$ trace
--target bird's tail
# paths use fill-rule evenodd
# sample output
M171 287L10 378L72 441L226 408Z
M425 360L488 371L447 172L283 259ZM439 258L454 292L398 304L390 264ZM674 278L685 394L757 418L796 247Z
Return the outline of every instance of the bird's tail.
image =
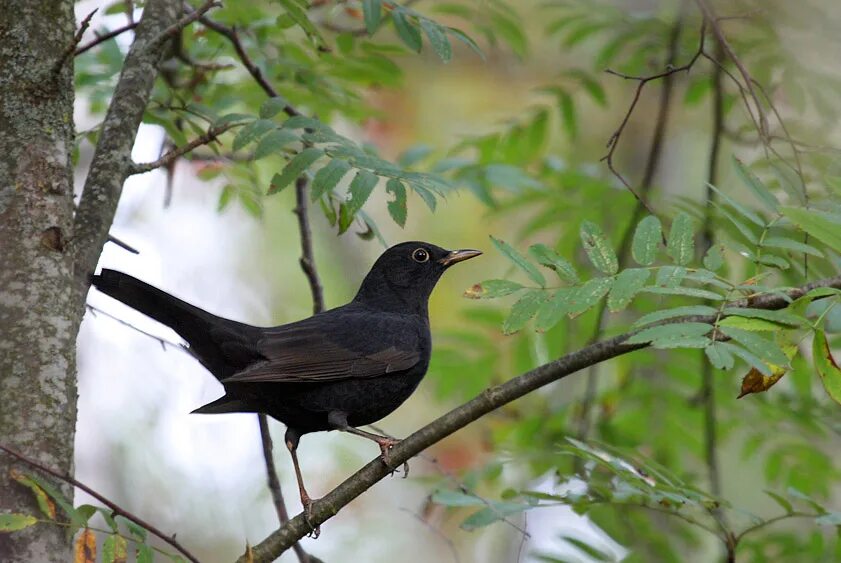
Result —
M161 323L171 328L187 341L193 353L207 369L220 379L228 376L232 370L241 366L231 365L231 351L235 355L243 348L250 348L248 344L254 330L258 330L253 327L218 317L124 273L104 268L100 274L91 276L91 284L104 293Z

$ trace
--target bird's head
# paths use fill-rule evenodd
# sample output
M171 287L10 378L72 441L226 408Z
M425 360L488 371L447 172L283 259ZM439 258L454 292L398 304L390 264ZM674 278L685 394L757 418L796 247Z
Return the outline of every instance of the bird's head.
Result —
M412 311L421 309L425 310L427 301L435 285L445 271L454 264L481 255L480 251L471 249L447 250L429 243L417 241L411 241L396 245L388 249L379 257L362 283L355 301L364 303L369 306L391 310Z

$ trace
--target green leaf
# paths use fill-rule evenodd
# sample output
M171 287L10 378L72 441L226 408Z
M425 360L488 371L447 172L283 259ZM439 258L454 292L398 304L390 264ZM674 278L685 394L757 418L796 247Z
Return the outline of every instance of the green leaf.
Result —
M753 332L774 332L778 331L782 328L779 324L758 318L750 318L731 316L721 320L718 326L723 326L736 328Z
M804 323L804 319L795 315L784 311L735 307L725 307L721 312L725 315L731 315L743 317L757 318L766 320L785 325L795 326L799 326Z
M578 131L578 127L574 101L573 97L569 93L559 90L558 95L559 108L561 113L563 126L570 140L573 141L577 138Z
M249 122L255 119L254 115L239 113L231 113L221 116L220 118L213 122L212 127L214 128L218 128L222 127L231 123L242 122Z
M566 74L576 79L595 102L602 107L607 107L607 99L603 88L596 78L581 69L574 69L567 72Z
M148 533L146 529L125 517L121 515L114 518L120 523L126 527L131 534L141 542L145 542L147 537L148 537Z
M486 280L480 283L475 284L469 288L464 292L464 297L473 299L496 298L508 295L517 292L525 287L518 283L506 280Z
M407 219L407 200L406 189L402 182L394 178L387 180L386 189L387 193L393 194L395 199L387 203L388 211L392 218L400 227L404 227Z
M707 251L703 259L703 263L706 268L712 271L718 271L724 264L723 245L717 244L713 244Z
M373 35L379 26L381 19L381 8L382 10L381 0L363 0L362 4L365 26L369 35Z
M435 22L425 18L420 18L420 23L421 27L426 34L434 51L444 63L448 63L452 57L452 47L446 35L446 29Z
M581 540L570 536L561 536L566 541L588 555L590 560L598 562L612 562L617 560L612 555L601 551Z
M715 368L727 371L733 368L735 362L733 356L720 342L713 342L704 349L706 355L710 362Z
M711 184L706 185L721 196L722 200L728 204L744 217L746 218L760 227L765 228L766 225L762 218L755 212L747 208L728 195Z
M628 338L624 343L629 344L638 344L671 339L679 338L704 336L713 330L713 326L705 323L691 322L686 322L682 323L673 323L646 328Z
M639 264L645 266L653 264L656 258L657 250L662 238L661 223L657 217L649 215L639 222L634 233L632 244L632 255L635 261Z
M511 334L516 332L523 328L528 321L534 316L542 304L546 301L548 297L546 292L541 290L528 290L513 306L509 315L503 323L503 332L506 334Z
M691 217L686 212L682 212L677 215L672 224L667 241L667 253L673 260L676 264L685 265L691 261L694 254L694 245L693 226Z
M749 351L741 347L728 342L717 342L716 344L730 353L740 357L747 363L762 373L767 376L771 376L773 372L767 363Z
M127 559L127 541L121 536L117 534L112 534L105 539L102 546L102 563L115 563L119 562L124 563Z
M34 525L37 523L37 519L33 516L27 514L11 513L0 513L0 532L12 532L21 530Z
M270 131L276 128L276 124L269 120L263 119L259 119L248 124L239 130L233 141L232 148L234 151L238 151L261 137Z
M475 506L485 504L485 500L477 496L447 489L439 489L433 493L431 498L432 502L445 506Z
M662 310L653 312L645 315L633 323L634 328L672 318L687 316L705 315L704 316L716 315L718 310L712 307L704 305L698 305L696 306L685 306Z
M578 290L578 288L561 288L555 292L551 298L541 306L537 313L535 321L535 329L539 332L544 332L555 326L569 311L569 307L572 299Z
M618 271L618 261L615 253L606 237L597 225L589 221L585 221L581 223L580 233L581 239L585 250L592 264L599 270L607 274L612 275Z
M310 21L304 8L294 0L277 0L285 9L287 14L297 25L303 29L307 36L316 42L322 45L325 43L320 33L312 21Z
M737 170L738 174L745 185L752 190L757 199L763 203L770 211L776 213L779 206L779 201L757 177L749 171L741 161L734 156L733 161Z
M732 214L728 210L726 207L720 205L716 205L720 213L726 217L737 229L745 238L749 242L753 245L758 245L759 238L748 225Z
M518 251L501 239L497 239L491 236L491 240L495 247L504 255L528 275L529 278L542 287L546 286L545 278L535 265L533 264Z
M417 26L408 20L406 12L401 8L395 8L392 12L392 19L397 33L401 40L413 51L420 53L422 48L422 36Z
M529 252L538 263L555 271L562 280L571 284L577 284L579 281L577 273L572 265L567 261L558 255L555 251L544 244L536 244L529 247Z
M634 297L642 288L650 277L650 271L646 269L626 269L617 275L611 289L608 299L608 307L611 312L616 312L625 309Z
M833 357L824 330L816 330L813 341L813 360L817 371L828 395L837 403L841 404L841 370Z
M151 547L145 544L138 544L136 550L136 563L154 563L154 552Z
M364 204L368 199L374 188L378 182L378 177L370 172L363 170L359 170L351 182L349 188L349 197L346 205L350 214L353 215L362 208Z
M430 211L434 212L436 208L436 199L435 194L428 189L418 184L410 182L410 186L413 190L424 202L430 210Z
M55 505L50 499L46 491L39 486L35 481L28 476L16 470L10 470L10 477L22 485L28 487L32 492L43 515L52 520L56 520L56 512Z
M275 174L272 180L268 195L277 193L285 188L299 177L317 160L324 155L324 150L311 147L305 149L288 162L280 174Z
M254 159L260 159L271 154L278 152L285 146L290 143L299 140L297 135L291 131L282 129L277 129L267 134L260 139L254 154Z
M794 513L794 509L791 503L785 498L780 495L769 490L764 490L765 493L772 499L788 514Z
M763 247L779 248L793 251L820 257L824 256L823 252L811 245L798 241L782 237L768 236L763 241Z
M694 297L712 300L720 301L724 299L723 295L710 291L701 289L684 287L646 287L641 291L649 293Z
M474 40L462 31L456 28L452 27L448 27L447 29L450 35L452 35L472 49L484 62L485 58L485 54Z
M574 289L570 296L568 306L568 315L572 318L584 313L597 303L610 289L614 280L611 276L610 277L596 278L590 280L581 286Z
M71 523L71 530L75 532L79 528L84 527L86 523L81 514L76 511L69 500L55 487L50 483L38 476L34 475L27 475L28 478L35 483L55 501L67 516Z
M265 119L270 119L282 111L284 111L288 104L287 100L280 96L276 96L268 99L261 105L259 112L259 117Z
M732 327L719 325L719 330L727 336L741 344L751 352L764 361L777 366L787 366L789 363L789 359L776 343L761 337L749 331Z
M316 201L324 195L334 189L351 168L350 164L346 161L341 159L332 159L323 167L316 172L312 182L310 197L312 201Z
M655 281L655 284L659 287L673 288L679 286L686 276L687 271L684 267L678 266L663 266L658 269Z
M793 207L781 207L779 211L803 230L829 246L837 252L841 253L841 222L837 217L830 214L808 209Z
M501 520L510 515L517 514L535 507L533 505L516 503L491 502L491 506L482 509L474 513L464 520L460 526L465 530L472 530L486 526Z

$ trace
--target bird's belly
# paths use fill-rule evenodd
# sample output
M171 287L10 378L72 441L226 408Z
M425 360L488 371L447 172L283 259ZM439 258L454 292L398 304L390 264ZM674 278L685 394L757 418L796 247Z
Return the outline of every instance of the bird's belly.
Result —
M268 415L303 433L332 429L327 417L330 412L338 411L346 414L350 426L361 426L373 423L385 417L399 407L415 390L425 374L412 369L402 373L393 373L374 378L333 381L314 384L275 384L261 397Z

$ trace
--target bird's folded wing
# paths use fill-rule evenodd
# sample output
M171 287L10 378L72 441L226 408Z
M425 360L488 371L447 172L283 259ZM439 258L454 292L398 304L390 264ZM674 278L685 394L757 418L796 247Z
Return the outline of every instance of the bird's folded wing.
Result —
M254 364L224 381L224 383L266 382L289 383L322 382L353 378L371 378L411 368L420 361L420 352L406 343L390 343L373 352L369 341L363 346L356 342L362 334L344 338L341 345L329 339L322 327L315 327L286 325L290 328L270 333L260 344L260 350L266 360Z

